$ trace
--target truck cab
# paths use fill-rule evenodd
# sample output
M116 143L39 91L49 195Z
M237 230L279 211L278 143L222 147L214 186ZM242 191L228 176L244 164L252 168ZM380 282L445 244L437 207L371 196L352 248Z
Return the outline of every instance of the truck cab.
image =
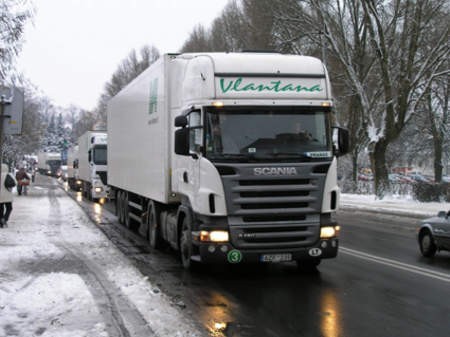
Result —
M89 131L78 138L78 178L81 182L82 187L81 189L85 197L91 200L98 200L108 198L109 194L109 189L107 185L107 136L106 132L98 131Z

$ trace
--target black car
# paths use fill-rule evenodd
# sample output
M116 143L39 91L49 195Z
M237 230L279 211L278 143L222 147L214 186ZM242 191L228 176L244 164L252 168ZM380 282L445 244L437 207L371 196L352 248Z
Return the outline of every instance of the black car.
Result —
M450 212L440 211L436 217L429 218L421 221L421 224L418 230L418 241L421 252L423 256L428 257L433 257L437 251L444 250L450 251Z

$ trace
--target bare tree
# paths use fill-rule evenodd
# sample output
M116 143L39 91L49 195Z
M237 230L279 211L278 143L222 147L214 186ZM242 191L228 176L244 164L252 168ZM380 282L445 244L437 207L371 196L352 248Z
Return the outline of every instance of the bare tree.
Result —
M346 82L352 93L353 106L360 110L361 117L353 115L350 120L360 119L357 130L362 127L368 141L376 194L381 199L389 189L388 172L386 160L386 152L390 144L396 140L415 112L427 89L436 77L448 73L448 69L441 71L443 64L449 57L448 32L448 22L439 30L433 30L432 18L437 12L445 11L445 0L394 0L381 2L373 0L359 1L355 0L329 1L310 0L297 2L297 12L292 12L296 7L290 8L290 15L284 15L284 21L298 25L297 39L305 34L312 41L319 43L322 36L326 39L327 57L338 60L344 71ZM431 32L434 36L435 43L429 51L421 48ZM361 136L361 132L353 131L353 135ZM296 37L292 29L290 40ZM321 34L313 33L320 30Z
M14 64L14 60L21 48L21 42L26 22L32 17L32 12L30 3L26 0L1 0L0 3L0 84L10 77Z
M209 38L208 33L202 25L197 25L190 34L188 40L184 43L182 49L181 47L181 52L185 53L190 52L206 52L211 51L212 47L211 47Z

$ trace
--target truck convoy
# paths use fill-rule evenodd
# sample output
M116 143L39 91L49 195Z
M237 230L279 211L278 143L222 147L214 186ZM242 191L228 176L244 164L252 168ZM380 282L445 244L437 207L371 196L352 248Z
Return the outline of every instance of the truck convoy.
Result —
M75 166L74 175L77 171L78 177L73 176L75 184L81 184L81 189L85 197L94 201L109 197L108 196L109 189L107 186L107 133L104 131L87 131L78 138L78 145L77 154L73 153L72 170Z
M60 169L62 162L61 158L61 154L58 152L51 152L39 151L38 154L38 161L37 168L40 174L43 174L56 177L59 169Z
M337 183L337 156L347 152L349 134L343 129L331 126L334 120L330 81L324 63L312 57L271 53L196 53L164 55L109 101L108 109L108 183L115 198L116 210L119 222L127 226L133 226L156 248L168 244L179 252L183 266L190 269L195 263L247 263L296 261L300 268L313 269L325 258L337 256L339 227L333 216L339 205L339 189Z

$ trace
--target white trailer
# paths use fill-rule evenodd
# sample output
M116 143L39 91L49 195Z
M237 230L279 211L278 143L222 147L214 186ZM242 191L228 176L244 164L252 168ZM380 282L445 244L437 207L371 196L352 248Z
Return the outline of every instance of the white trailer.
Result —
M53 152L39 151L38 154L38 162L37 167L40 174L43 174L51 176L56 176L62 164L61 155L59 152Z
M337 183L336 156L347 152L349 134L341 128L332 129L333 116L331 87L325 66L320 60L311 57L270 53L165 54L113 98L108 104L108 182L116 199L116 210L119 221L127 226L135 226L154 248L168 243L179 252L183 266L189 269L194 262L215 263L239 263L297 261L301 268L315 268L322 259L335 257L338 249L338 226L333 216L339 205L339 189Z
M78 145L74 145L68 149L67 160L67 179L69 187L73 190L80 191L82 186L82 182L78 177L78 168L79 164L78 155Z
M87 131L78 138L78 151L77 155L78 163L78 180L81 181L81 189L85 197L91 200L98 200L108 198L109 189L107 185L107 133L104 131Z

